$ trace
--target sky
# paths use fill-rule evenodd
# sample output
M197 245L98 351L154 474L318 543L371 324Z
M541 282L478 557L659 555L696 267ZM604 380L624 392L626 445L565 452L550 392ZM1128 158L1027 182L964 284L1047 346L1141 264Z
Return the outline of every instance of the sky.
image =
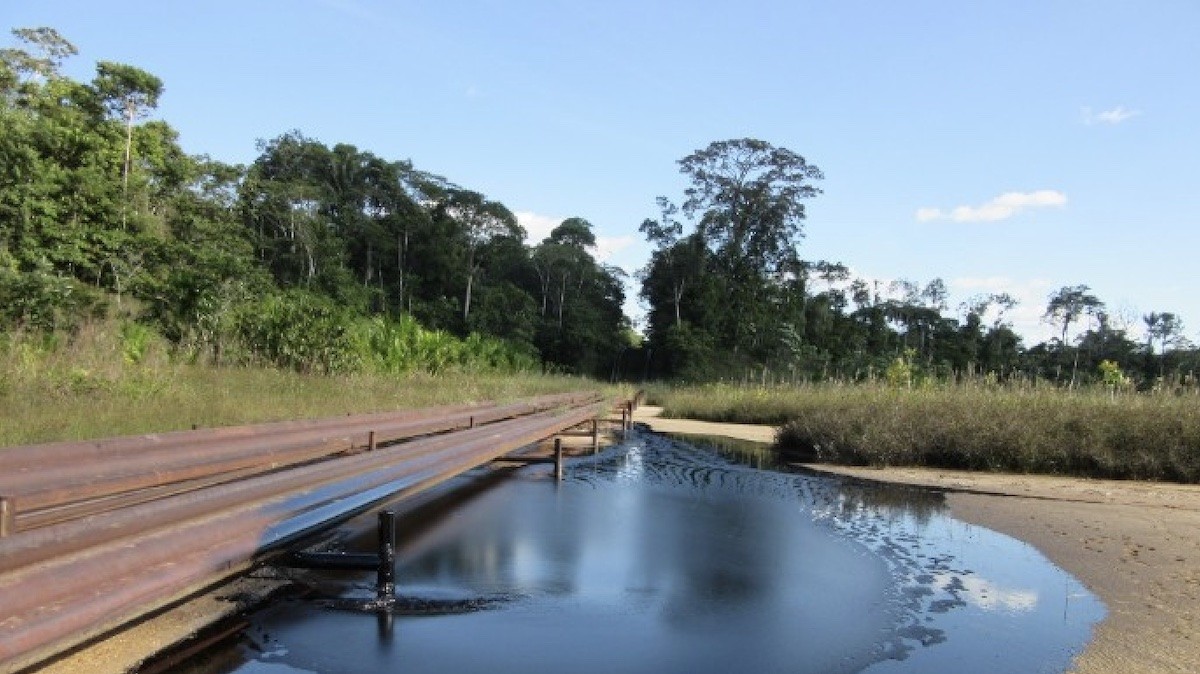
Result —
M2 0L0 22L9 28L51 26L81 50L64 71L90 81L97 59L128 63L162 77L166 89L155 115L176 128L185 151L239 164L254 161L257 142L294 129L329 145L345 142L390 160L401 159L507 204L537 242L565 217L585 217L598 233L598 256L630 273L628 312L639 315L635 274L651 251L637 230L662 194L680 203L685 186L676 161L716 140L752 137L793 150L824 171L823 194L808 202L801 257L843 263L865 280L946 281L953 306L975 294L1007 292L1022 302L1008 317L1029 346L1056 333L1042 318L1049 294L1062 286L1086 284L1134 338L1142 338L1142 314L1169 311L1182 317L1187 338L1200 343L1200 169L1200 3L1193 0L909 0L905 2L563 0L208 0L202 3L109 0Z

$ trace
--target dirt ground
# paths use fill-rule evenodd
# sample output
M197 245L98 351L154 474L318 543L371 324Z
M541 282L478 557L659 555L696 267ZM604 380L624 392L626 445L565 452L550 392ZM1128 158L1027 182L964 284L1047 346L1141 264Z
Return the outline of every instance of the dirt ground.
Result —
M969 473L931 469L890 468L881 469L810 465L808 469L864 479L948 489L947 502L954 517L1028 542L1081 581L1104 601L1109 613L1071 670L1080 674L1159 673L1191 673L1200 671L1200 486L1023 475ZM771 427L660 419L658 408L642 407L634 418L660 432L724 436L770 442L775 432Z

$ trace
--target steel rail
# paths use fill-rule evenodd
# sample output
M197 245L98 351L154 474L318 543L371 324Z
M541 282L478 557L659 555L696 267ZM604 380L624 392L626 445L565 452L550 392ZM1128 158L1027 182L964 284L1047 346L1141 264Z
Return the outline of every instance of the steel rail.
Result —
M310 529L349 516L399 492L408 495L598 415L600 407L595 405L562 413L546 412L448 435L425 438L384 450L264 475L16 535L0 540L0 657L0 671L13 671L99 634L142 613L246 568L256 555Z
M42 528L21 532L0 541L0 570L11 570L119 538L138 534L160 526L169 526L182 519L200 516L220 508L270 497L391 465L402 460L410 461L447 450L478 437L488 437L491 433L504 431L507 426L486 426L453 434L426 438L328 462L312 464L217 486Z
M364 415L350 420L334 418L290 425L284 422L210 432L198 443L183 442L187 433L177 434L176 442L162 444L153 436L140 436L96 443L64 443L14 448L0 452L0 494L15 504L18 530L26 528L31 512L85 501L101 499L131 491L251 469L268 470L369 446L369 442L384 443L501 420L583 400L577 393L503 405L458 407L384 414ZM43 457L32 465L12 470L10 452L20 457L27 457L41 447L60 464L47 466ZM99 446L112 450L98 456L93 450Z
M282 435L286 432L317 431L359 426L395 420L431 418L461 412L499 407L496 403L465 404L308 419L283 421L125 436L95 440L71 441L14 446L0 450L0 472L24 472L40 466L60 464L65 461L96 459L111 459L119 455L140 454L148 450L231 442L240 438ZM521 400L509 405L531 405L546 409L559 405L570 405L584 393L573 392L540 396Z

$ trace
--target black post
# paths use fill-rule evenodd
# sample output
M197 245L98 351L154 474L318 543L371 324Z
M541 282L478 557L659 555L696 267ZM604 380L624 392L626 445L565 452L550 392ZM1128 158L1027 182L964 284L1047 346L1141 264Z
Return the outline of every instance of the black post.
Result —
M377 599L389 604L395 601L395 551L396 545L395 526L396 514L392 511L388 510L380 513L378 517L378 534L379 562L377 574Z

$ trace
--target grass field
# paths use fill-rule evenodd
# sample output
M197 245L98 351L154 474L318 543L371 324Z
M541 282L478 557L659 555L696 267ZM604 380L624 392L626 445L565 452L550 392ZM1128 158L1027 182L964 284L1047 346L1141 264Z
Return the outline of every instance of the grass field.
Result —
M0 341L0 446L70 439L81 439L286 419L307 418L489 400L505 401L533 395L602 388L596 381L576 377L453 371L434 375L415 373L400 375L368 374L322 375L267 368L233 367L218 368L172 361L162 344L140 345L138 354L129 354L130 343L108 329L81 333L67 345L43 338L5 338ZM623 390L608 388L615 398Z
M948 385L909 390L867 385L762 388L717 385L694 387L649 389L650 400L664 406L666 416L718 421L780 425L776 447L785 454L802 459L860 465L915 466L1195 482L1200 482L1200 397L1127 393L1114 398L1105 390L1066 391L1050 387L1010 388L975 385Z

